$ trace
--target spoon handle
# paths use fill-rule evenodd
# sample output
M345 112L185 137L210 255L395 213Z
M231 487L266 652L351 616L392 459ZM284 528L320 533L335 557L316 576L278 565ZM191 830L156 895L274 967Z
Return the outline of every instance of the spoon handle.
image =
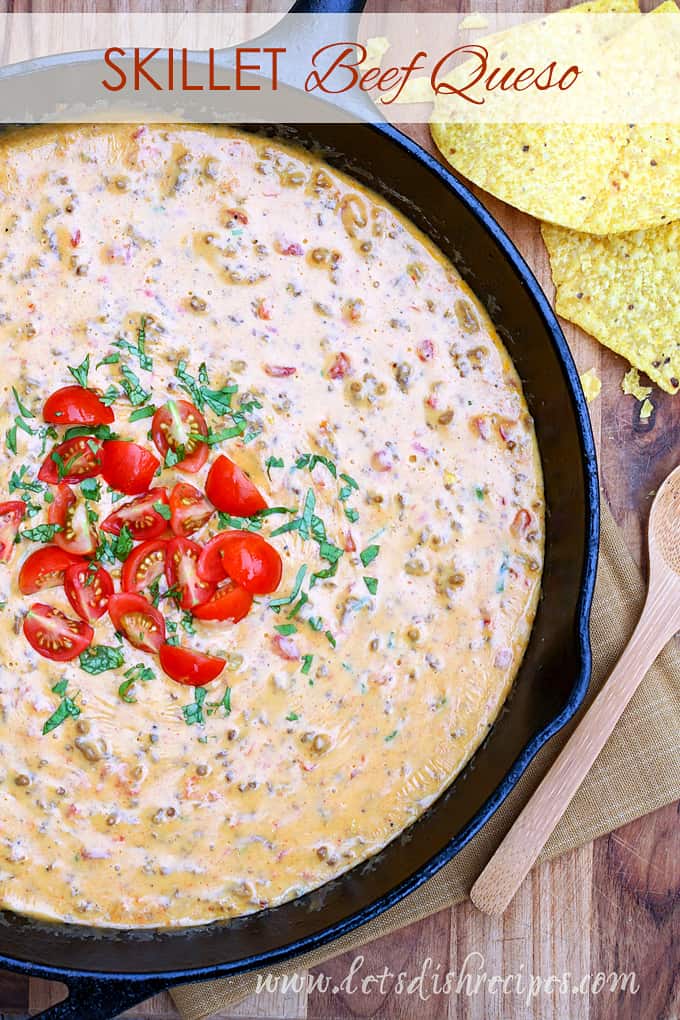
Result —
M472 901L479 910L492 916L502 914L514 896L605 744L647 670L680 623L671 619L676 613L663 613L664 598L648 599L637 626L617 665L574 731L560 753L473 886L470 895Z

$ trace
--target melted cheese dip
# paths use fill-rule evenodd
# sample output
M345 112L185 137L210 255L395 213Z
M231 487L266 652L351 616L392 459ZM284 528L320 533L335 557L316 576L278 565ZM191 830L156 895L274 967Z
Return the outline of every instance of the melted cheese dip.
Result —
M74 616L60 586L24 598L16 585L20 565L40 544L23 537L0 572L0 904L22 914L102 926L184 926L251 912L299 896L374 854L417 818L455 777L486 735L512 684L528 640L540 585L543 537L543 491L535 434L514 367L481 306L448 262L410 223L376 195L302 151L227 129L122 126L33 129L3 139L0 163L0 331L3 363L0 426L3 444L20 411L11 388L35 417L16 432L16 454L5 448L0 469L0 499L20 499L9 480L24 464L32 481L42 461L41 409L49 393L74 381L67 370L90 355L89 385L103 392L116 385L114 430L149 447L149 418L129 423L132 406L120 389L122 365L134 371L155 405L186 396L175 373L181 359L194 379L204 361L213 389L231 381L262 405L249 413L249 435L215 445L247 471L269 504L302 513L310 489L330 540L344 550L334 575L309 586L310 573L328 568L316 542L295 529L271 539L285 562L278 598L291 594L302 565L308 565L298 596L275 613L263 597L240 624L194 622L192 634L177 626L181 644L227 657L227 669L208 688L203 712L189 709L195 692L165 677L155 658L118 643L108 615L95 625L95 644L124 648L125 665L93 675L74 662L54 663L34 653L21 632L23 616L33 601L47 602ZM64 680L81 713L43 735L43 726L61 702L52 688ZM134 345L143 319L151 372L114 343L122 337ZM47 520L43 486L25 495L36 508L21 527L33 528ZM184 480L203 488L208 465L196 476L165 469L157 485ZM141 663L154 677L120 694L127 670ZM101 500L91 505L101 520L112 510L112 495L103 484ZM305 454L320 454L336 467L337 478L324 463L294 467ZM270 516L261 525L265 537L292 516ZM203 542L220 528L215 518L193 538ZM379 552L365 566L359 555L373 545ZM207 411L215 432L226 424ZM120 363L99 364L117 350Z

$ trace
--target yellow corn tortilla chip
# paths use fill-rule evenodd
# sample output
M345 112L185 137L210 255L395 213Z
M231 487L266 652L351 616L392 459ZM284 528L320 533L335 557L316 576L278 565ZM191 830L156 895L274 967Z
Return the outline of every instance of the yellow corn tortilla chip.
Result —
M652 391L652 387L642 385L640 381L639 373L636 368L631 367L624 376L621 382L621 388L624 394L634 396L638 401L642 401L648 397Z
M590 368L585 372L580 375L580 380L587 402L590 403L598 397L601 391L601 381L594 369Z
M632 366L644 372L666 392L677 393L680 386L680 220L666 226L603 237L580 233L550 224L542 224L543 238L547 246L556 293L555 307L558 314L580 326L603 344L626 358Z
M479 12L472 13L463 18L458 26L459 30L475 30L484 29L489 26L489 21L487 17Z
M680 124L624 124L454 123L445 121L446 97L437 96L430 124L432 137L445 158L465 177L500 199L540 219L588 233L616 233L663 224L680 217ZM638 12L637 0L596 0L569 9L573 11L612 13ZM679 8L670 0L657 9L665 13Z
M367 39L365 43L366 53L366 57L360 66L360 70L364 72L373 68L380 68L383 56L390 48L391 44L386 37L372 37Z

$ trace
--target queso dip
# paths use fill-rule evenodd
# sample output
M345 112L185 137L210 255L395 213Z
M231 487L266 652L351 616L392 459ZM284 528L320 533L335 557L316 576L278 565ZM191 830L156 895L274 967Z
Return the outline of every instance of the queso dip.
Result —
M528 640L541 584L544 492L536 440L517 374L486 313L443 254L383 199L304 151L227 128L102 125L32 129L5 136L0 146L0 325L2 360L0 501L0 570L0 905L23 914L97 926L187 926L256 911L311 890L374 854L418 817L459 772L488 732L508 694ZM69 385L106 412L108 424L73 426L73 411L46 401ZM242 595L244 616L201 618L208 590L212 601ZM113 606L123 589L142 601L141 638ZM257 542L275 564L260 587L251 570ZM131 450L141 450L150 476L134 490ZM158 613L165 651L145 648ZM150 521L157 545L146 558L137 551ZM167 445L188 405L184 445ZM209 542L219 551L215 576L202 568ZM86 543L65 566L63 552L79 533Z

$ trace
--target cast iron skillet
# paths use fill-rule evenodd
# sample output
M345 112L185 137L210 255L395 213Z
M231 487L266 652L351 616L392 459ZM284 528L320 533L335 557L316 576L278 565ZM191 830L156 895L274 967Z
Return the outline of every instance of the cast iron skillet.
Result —
M485 743L466 770L418 821L374 858L331 883L295 901L241 919L183 931L94 931L78 926L41 924L15 915L0 916L0 967L67 983L71 997L39 1016L53 1020L109 1020L121 1011L172 985L234 974L280 961L327 942L370 920L422 884L466 844L504 800L540 747L572 717L586 696L590 670L588 622L597 560L599 511L596 460L588 414L572 358L551 308L521 256L495 221L465 187L423 150L389 125L352 122L341 125L298 125L283 129L283 136L322 151L330 162L385 195L442 248L487 307L516 364L535 423L543 464L548 515L543 592L529 646L511 699ZM76 54L12 66L0 75L0 88L39 88L73 106L101 79L101 54ZM313 0L296 4L296 11L360 11L359 0ZM313 105L319 101L299 91L296 101Z

